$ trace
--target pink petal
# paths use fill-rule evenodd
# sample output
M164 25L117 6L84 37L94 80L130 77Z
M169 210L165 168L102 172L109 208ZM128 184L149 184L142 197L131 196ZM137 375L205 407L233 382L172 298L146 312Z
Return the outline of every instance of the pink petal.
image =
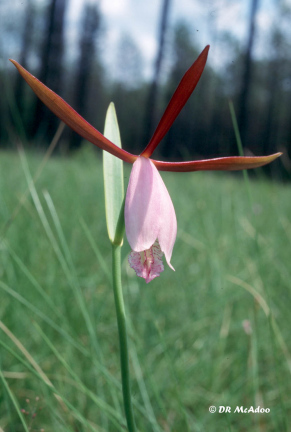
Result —
M164 269L162 258L163 254L160 248L158 241L156 241L151 248L145 251L139 252L132 251L129 256L128 260L131 268L133 268L138 276L144 278L147 284L156 277L158 277Z
M159 243L161 248L162 252L164 252L167 263L172 270L175 270L170 263L171 258L174 245L176 239L177 231L177 221L175 212L173 204L171 198L167 189L158 171L156 172L160 179L159 185L160 189L161 213L161 223L160 230L158 236Z
M170 261L174 244L176 238L177 224L175 212L170 196L160 175L153 163L149 159L142 157L138 157L133 166L129 181L125 204L125 225L127 238L132 249L136 252L141 252L150 249L154 243L158 238L162 252L164 252L168 265L172 268Z
M139 252L149 249L153 244L157 238L160 226L160 217L161 209L156 178L156 169L149 159L138 157L133 166L130 177L126 196L125 207L125 225L127 238L130 245L134 251Z

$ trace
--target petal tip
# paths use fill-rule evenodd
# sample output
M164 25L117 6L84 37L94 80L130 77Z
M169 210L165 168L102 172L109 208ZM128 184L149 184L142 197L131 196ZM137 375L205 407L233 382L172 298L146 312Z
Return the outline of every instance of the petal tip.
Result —
M172 266L170 262L167 262L168 266L175 272L175 270L173 266Z

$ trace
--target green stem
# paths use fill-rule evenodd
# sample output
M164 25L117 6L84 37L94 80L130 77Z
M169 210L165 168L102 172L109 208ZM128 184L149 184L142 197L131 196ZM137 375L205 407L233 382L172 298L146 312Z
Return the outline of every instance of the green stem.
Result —
M129 432L136 432L136 428L133 413L131 399L131 395L129 375L129 365L128 344L126 326L126 320L121 281L121 246L112 244L112 259L113 281L113 286L117 319L119 336L121 371L124 406L127 423Z

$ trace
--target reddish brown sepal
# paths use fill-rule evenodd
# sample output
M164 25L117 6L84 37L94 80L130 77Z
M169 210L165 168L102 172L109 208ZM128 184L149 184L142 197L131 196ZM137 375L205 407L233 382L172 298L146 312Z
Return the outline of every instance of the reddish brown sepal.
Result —
M151 161L154 163L158 170L163 171L181 172L204 171L220 170L227 171L231 171L248 169L257 168L272 162L283 153L277 153L267 156L247 156L227 157L194 161L184 162L165 162L153 160Z
M168 131L184 106L197 85L205 66L207 59L209 48L210 48L208 44L193 64L184 75L170 101L154 133L149 143L140 156L150 157L157 146L161 141Z
M102 149L105 150L126 162L132 163L136 160L137 156L131 154L120 148L114 144L93 127L59 96L47 87L15 61L10 59L10 60L16 67L18 71L35 93L50 110L71 128L85 139Z

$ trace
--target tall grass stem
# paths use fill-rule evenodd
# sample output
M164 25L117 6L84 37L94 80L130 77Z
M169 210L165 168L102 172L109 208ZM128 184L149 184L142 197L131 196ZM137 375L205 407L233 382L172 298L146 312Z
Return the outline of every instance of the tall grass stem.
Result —
M244 153L240 134L238 126L237 120L233 103L230 99L229 102L229 107L233 126L237 145L239 154L240 156L244 156ZM253 207L252 202L252 198L250 184L248 175L247 170L243 170L243 174L245 183L246 185L248 196L249 201L251 205L251 209Z

